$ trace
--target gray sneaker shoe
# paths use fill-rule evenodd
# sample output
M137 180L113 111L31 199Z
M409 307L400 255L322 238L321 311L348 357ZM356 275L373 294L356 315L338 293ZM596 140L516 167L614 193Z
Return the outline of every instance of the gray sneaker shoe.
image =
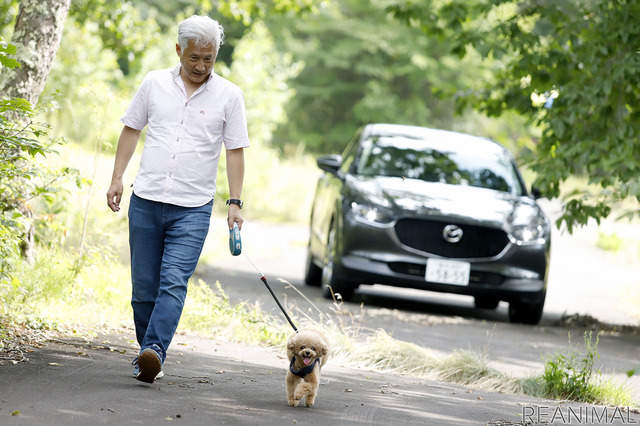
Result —
M155 379L164 376L162 369L162 362L159 354L153 348L144 349L139 356L134 362L135 367L134 370L134 375L137 380L147 383L153 383ZM138 372L136 375L136 369Z

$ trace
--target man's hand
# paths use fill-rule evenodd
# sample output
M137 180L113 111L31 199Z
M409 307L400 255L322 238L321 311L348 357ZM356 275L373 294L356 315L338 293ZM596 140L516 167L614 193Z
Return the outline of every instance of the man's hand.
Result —
M111 183L107 195L107 204L112 211L117 212L120 210L120 203L123 193L123 176L126 168L135 150L141 131L129 127L125 125L122 130L120 137L119 137Z
M227 174L229 185L229 197L235 199L241 199L242 190L244 175L244 152L242 147L238 149L226 150ZM236 222L241 230L243 221L240 210L240 206L234 204L230 204L227 218L229 229L233 229L233 223Z
M227 218L229 230L232 230L234 222L238 224L238 227L241 231L243 220L241 215L241 211L239 206L235 204L230 204Z
M120 202L122 197L123 191L123 185L122 180L114 179L111 183L110 187L107 193L107 203L109 207L112 211L117 212L120 210Z

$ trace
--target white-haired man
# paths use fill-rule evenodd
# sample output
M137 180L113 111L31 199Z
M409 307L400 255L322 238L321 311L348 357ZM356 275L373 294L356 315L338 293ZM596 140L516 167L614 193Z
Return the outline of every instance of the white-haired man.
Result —
M193 16L179 23L176 50L180 63L169 69L153 71L147 74L121 120L124 126L119 138L111 184L107 194L107 205L115 212L119 211L123 190L123 175L136 147L142 130L148 126L139 170L135 178L129 206L129 239L131 256L132 304L137 341L140 345L140 353L134 362L134 377L143 382L151 383L163 375L162 367L181 316L187 291L187 282L195 270L208 231L216 185L217 166L222 146L226 149L227 176L230 194L227 222L230 230L236 222L242 228L241 197L244 175L244 149L249 145L243 92L237 86L212 72L216 57L224 38L223 29L217 21L205 16Z

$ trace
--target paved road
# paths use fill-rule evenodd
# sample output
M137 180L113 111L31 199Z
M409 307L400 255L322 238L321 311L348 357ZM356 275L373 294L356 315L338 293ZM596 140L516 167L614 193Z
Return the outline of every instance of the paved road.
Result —
M131 343L132 333L99 337L89 342L67 339L49 342L45 347L30 354L30 362L0 365L0 425L46 425L79 426L100 424L119 425L147 425L170 424L199 425L254 425L269 426L292 425L432 425L436 426L523 425L523 419L537 424L543 421L566 419L574 412L581 416L572 418L572 423L588 424L593 415L613 421L606 424L624 425L640 423L640 413L574 403L566 403L467 388L458 385L347 368L330 361L323 370L318 397L313 407L288 407L286 400L284 379L288 363L279 351L177 335L164 367L165 377L151 385L143 384L131 378L131 359L137 348Z

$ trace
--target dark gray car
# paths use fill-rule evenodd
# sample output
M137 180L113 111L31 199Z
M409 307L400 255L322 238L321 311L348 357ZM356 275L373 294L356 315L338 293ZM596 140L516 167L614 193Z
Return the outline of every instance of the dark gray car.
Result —
M318 181L312 209L305 281L310 285L322 285L326 298L337 292L348 301L360 284L379 284L474 296L477 308L495 309L501 300L509 303L510 321L534 324L540 321L545 300L550 250L550 222L536 202L537 195L529 194L512 156L504 147L491 140L458 133L420 127L385 124L370 124L359 130L341 155L328 155L318 158L318 165L324 172Z

